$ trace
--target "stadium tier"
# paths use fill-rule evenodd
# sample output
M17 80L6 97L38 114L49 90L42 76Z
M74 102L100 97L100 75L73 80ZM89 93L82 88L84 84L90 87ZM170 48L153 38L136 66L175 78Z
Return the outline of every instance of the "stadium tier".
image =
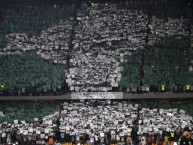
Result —
M27 144L35 144L39 145L52 144L49 140L53 140L55 145L68 144L105 144L123 144L121 145L131 144L138 145L142 143L146 145L155 143L158 144L172 143L174 142L181 145L187 142L192 143L192 129L193 127L192 116L187 115L183 108L188 109L184 104L192 106L192 100L171 102L163 101L156 101L157 107L154 108L155 104L155 101L150 101L138 103L134 102L110 100L80 100L76 101L54 102L19 102L11 103L5 102L1 108L5 111L0 115L5 117L5 121L2 120L0 127L1 131L1 137L0 144L13 143L22 145ZM10 108L5 110L5 106L9 106ZM44 107L44 110L38 108L40 106ZM30 117L25 114L30 112ZM187 109L187 113L191 113ZM32 115L34 111L35 115Z
M84 2L80 4L68 5L54 5L26 6L12 5L1 9L2 16L0 31L0 63L1 67L0 74L0 89L1 95L43 95L62 94L66 92L102 92L111 91L115 92L119 91L136 93L141 92L190 92L193 90L192 69L192 51L191 47L192 43L192 22L191 3L185 3L179 0L171 6L165 9L163 2L145 4L145 1L141 2L124 2L116 3L110 2L106 3ZM159 10L163 7L163 11ZM162 12L167 11L167 13Z

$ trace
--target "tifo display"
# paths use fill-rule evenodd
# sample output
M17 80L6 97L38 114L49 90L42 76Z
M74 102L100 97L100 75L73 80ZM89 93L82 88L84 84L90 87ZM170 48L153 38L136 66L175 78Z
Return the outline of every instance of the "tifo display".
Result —
M10 143L27 144L31 143L40 144L45 144L50 141L50 138L55 141L55 144L65 143L78 144L131 144L137 145L142 143L146 144L161 143L176 143L181 142L181 144L188 142L192 142L193 139L191 135L193 127L192 117L186 115L184 110L179 110L175 108L171 109L167 109L145 108L141 106L144 104L130 104L125 101L112 101L108 100L104 101L89 100L87 101L81 100L79 101L62 102L61 106L61 110L51 115L46 116L41 119L34 118L34 122L29 123L23 120L16 120L12 123L5 122L1 123L1 134L2 138L1 143Z
M114 2L101 3L91 2L77 3L73 5L61 5L21 6L10 6L2 9L3 18L0 28L0 57L1 61L0 80L0 93L3 95L48 95L63 94L69 92L105 92L109 91L118 92L141 93L154 92L193 92L192 49L192 14L191 3L180 0L173 2L167 2L163 1L151 2L144 0L141 2L137 1L122 2L112 3ZM168 7L164 7L167 3Z

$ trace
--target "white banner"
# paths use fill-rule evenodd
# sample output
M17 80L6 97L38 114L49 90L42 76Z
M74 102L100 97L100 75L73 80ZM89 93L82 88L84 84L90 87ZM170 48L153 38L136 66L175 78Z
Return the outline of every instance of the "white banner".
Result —
M72 99L123 99L123 92L75 92L71 94Z

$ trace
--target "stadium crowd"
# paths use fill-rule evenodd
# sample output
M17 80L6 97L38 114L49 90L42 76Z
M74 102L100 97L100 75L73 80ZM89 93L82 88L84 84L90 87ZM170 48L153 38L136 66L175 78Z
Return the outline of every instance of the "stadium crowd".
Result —
M7 47L2 49L4 50L0 54L5 55L12 54L10 55L16 54L20 54L23 52L27 51L34 50L43 58L48 60L50 59L54 60L55 63L62 63L66 66L67 56L67 52L69 48L70 39L72 26L71 23L73 23L69 20L70 21L62 21L62 20L56 25L51 27L45 31L42 31L40 36L34 36L30 38L26 34L18 33L13 33L9 34L6 36L10 43L8 43Z
M37 92L47 92L50 90L62 90L62 84L65 80L71 91L82 92L99 92L101 99L109 99L116 98L113 93L106 97L103 91L110 91L114 88L123 87L129 92L136 92L141 89L143 91L151 92L151 85L160 86L163 93L167 84L171 84L171 90L180 82L183 90L193 90L192 81L192 66L193 62L187 54L191 52L187 37L191 39L190 20L183 16L173 19L168 16L166 19L155 16L151 16L142 10L130 10L126 2L124 8L112 3L90 3L91 7L86 4L81 6L84 10L84 12L77 10L75 15L70 15L66 18L68 11L67 7L63 8L56 5L48 7L30 7L13 11L5 10L5 14L7 18L0 30L0 56L21 55L25 55L25 57L14 57L13 61L9 60L6 56L4 61L0 61L0 65L3 69L0 70L0 93L4 88L12 90L16 88L21 92L25 92L28 88L32 88ZM102 145L106 144L121 145L174 145L178 144L183 145L193 145L193 118L185 114L185 110L173 109L144 108L142 104L129 104L125 101L81 100L61 103L60 111L42 118L34 118L34 122L29 122L20 118L11 122L4 122L0 123L0 144L39 145L50 144L48 145L59 144L79 144ZM45 63L33 53L25 53L25 51L32 51L38 54L45 60L53 60L54 63L60 63L66 67L59 66L55 68L51 63ZM11 64L2 62L18 62L18 66L25 63L25 66L20 68ZM82 98L93 98L88 94L80 93ZM31 71L34 65L39 71L35 75ZM162 77L161 79L157 77L159 73ZM140 84L146 84L141 88ZM97 93L93 93L97 99ZM175 59L177 63L171 61ZM18 77L14 77L17 72ZM27 73L33 77L28 77ZM24 70L25 74L20 73ZM158 48L154 49L156 44ZM171 80L176 77L175 81ZM9 69L13 68L13 72ZM143 70L145 74L143 78ZM1 111L0 115L4 115ZM167 61L166 65L163 64Z
M131 56L133 52L139 49L144 49L144 45L152 45L159 40L164 37L173 37L178 38L185 37L189 35L188 26L189 21L182 16L181 18L171 19L169 16L166 21L163 19L152 16L151 18L141 10L130 11L129 9L120 7L116 4L109 3L103 4L98 4L92 3L90 7L85 6L85 13L78 13L76 22L75 31L75 35L72 43L74 45L73 49L71 62L72 68L68 77L68 83L72 90L79 91L97 91L112 90L112 87L118 87L122 77L124 77L122 73L124 69L131 69L129 68L123 68L121 65L122 62L131 63L126 59L128 55ZM140 68L142 64L142 59L140 59L139 64L140 64L132 74L139 74L138 78L131 78L129 79L128 84L132 84L133 79L135 79L135 89L140 86ZM133 85L129 85L132 90ZM104 86L102 89L98 86ZM140 57L136 55L135 57Z
M29 123L21 120L16 120L12 123L3 122L0 126L1 128L0 135L1 133L1 144L19 143L19 145L32 144L58 144L62 143L81 144L89 144L93 145L104 144L118 144L123 145L130 144L138 145L140 144L145 145L165 143L168 144L178 143L188 145L192 142L192 132L193 126L192 117L186 115L184 110L171 109L167 109L144 108L142 104L129 104L125 101L95 100L82 100L78 101L62 102L60 112L56 112L52 115L46 116L41 119L34 118L34 122Z
M117 4L109 3L91 3L91 6L86 4L77 9L75 15L69 14L69 10L73 14L73 8L63 7L55 5L52 7L29 7L22 10L18 10L22 17L29 21L29 23L22 19L16 23L17 17L17 11L11 14L11 10L5 11L6 25L2 25L2 35L1 40L6 40L1 47L0 55L21 54L25 51L33 50L43 58L47 60L51 59L56 63L61 63L65 66L64 74L70 90L73 91L110 91L114 88L122 87L129 91L138 90L142 82L149 91L151 85L159 86L160 79L156 75L163 74L162 70L166 70L166 74L171 73L172 68L168 67L167 64L159 67L153 74L148 68L152 67L157 68L154 64L158 64L159 60L154 61L154 57L150 57L149 61L144 63L144 52L156 56L157 51L153 51L155 42L161 41L160 46L164 48L168 46L163 45L162 38L174 37L177 41L183 37L188 38L190 34L190 20L183 16L172 18L166 15L165 18L148 14L139 9L131 10L128 3ZM184 40L185 45L179 47L182 50L188 49L188 39ZM183 68L183 75L186 76L192 73ZM188 57L188 61L184 60L182 65L186 66L190 61ZM187 79L183 85L191 85ZM189 53L188 51L183 51L178 54ZM155 78L154 81L149 81L150 77ZM164 78L162 82L167 82L168 78ZM182 83L179 80L171 83ZM49 15L48 19L44 19L45 15ZM169 45L175 45L172 40ZM37 21L34 16L34 15L37 15ZM149 50L147 46L153 48ZM32 17L32 23L29 18ZM48 83L43 86L49 86ZM79 10L84 8L84 11ZM138 51L140 53L133 53ZM143 78L143 72L145 73Z
M137 11L133 12L126 9L119 9L116 4L107 3L109 4L94 4L91 8L87 7L88 11L88 14L80 13L77 14L77 17L75 29L75 36L73 42L73 49L71 62L72 64L72 69L69 76L71 82L72 90L81 91L99 91L112 90L112 87L118 87L118 82L121 80L123 67L120 66L120 62L124 62L125 58L125 55L131 55L131 53L137 49L143 49L145 44L145 40L146 32L145 34L147 19L147 15L141 11ZM103 88L101 89L101 85Z

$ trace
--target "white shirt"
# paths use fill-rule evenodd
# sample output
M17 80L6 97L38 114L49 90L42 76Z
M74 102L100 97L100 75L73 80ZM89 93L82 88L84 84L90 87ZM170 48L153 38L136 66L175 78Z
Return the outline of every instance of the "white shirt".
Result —
M98 135L95 135L95 141L98 141Z

